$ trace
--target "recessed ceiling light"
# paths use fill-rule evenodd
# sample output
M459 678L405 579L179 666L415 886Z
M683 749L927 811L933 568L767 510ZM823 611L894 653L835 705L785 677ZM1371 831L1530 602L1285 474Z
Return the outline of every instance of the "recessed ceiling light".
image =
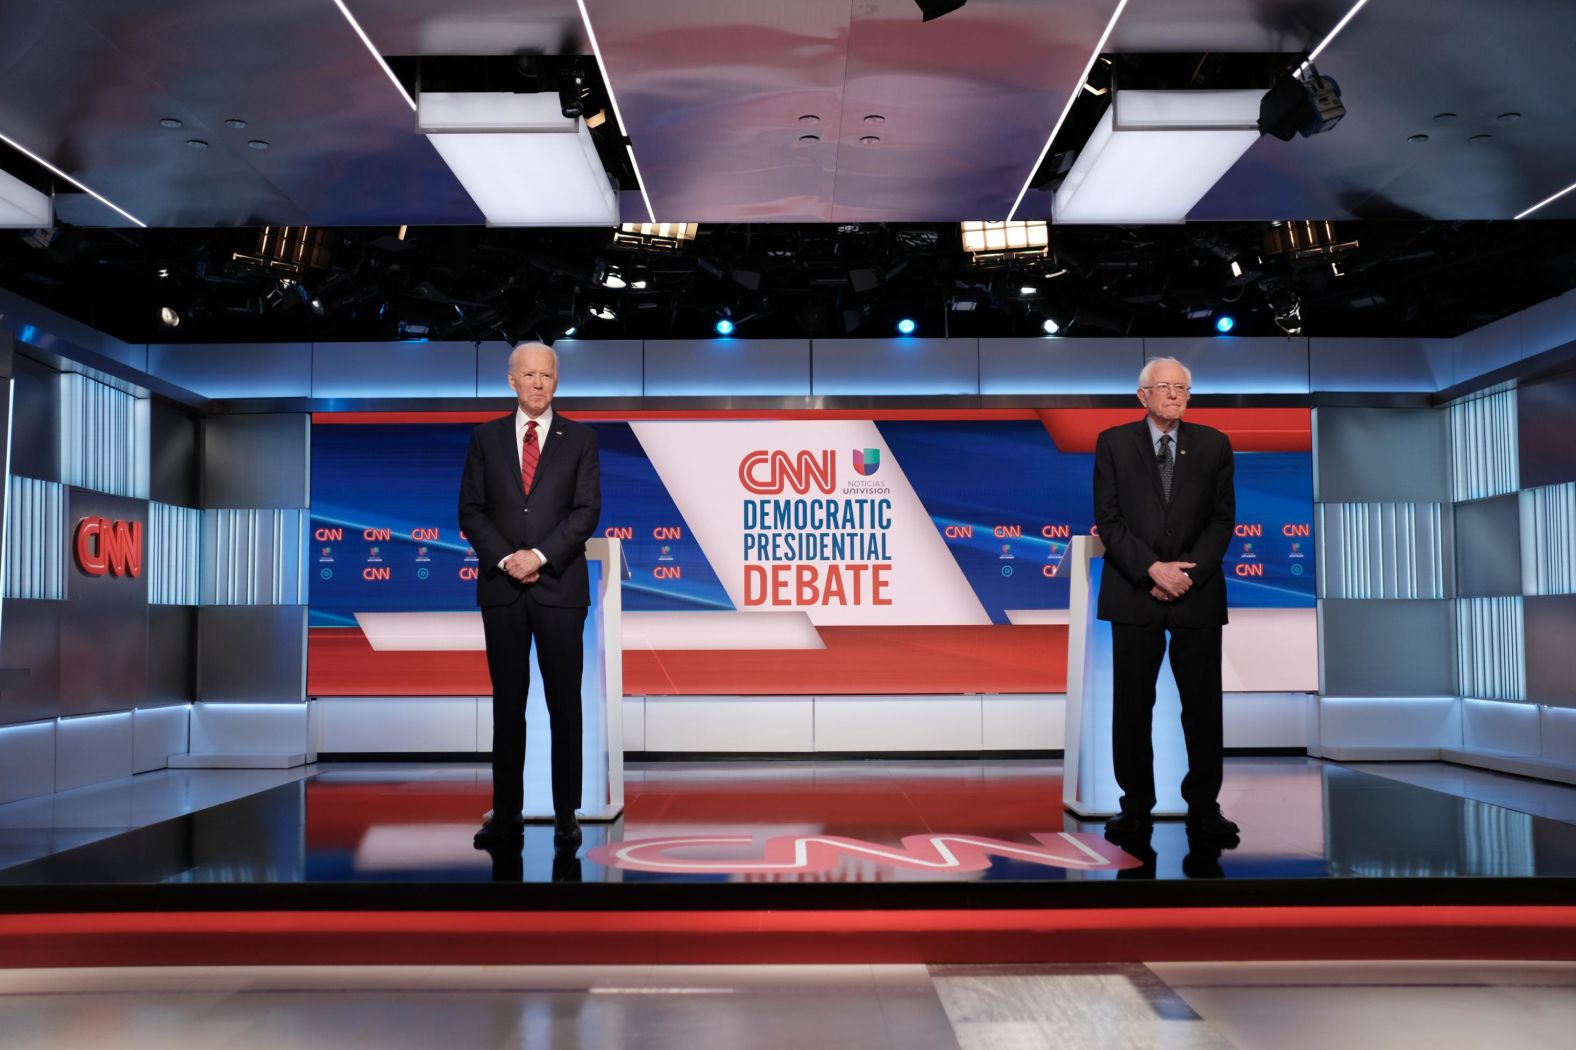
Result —
M1492 139L1492 135L1487 133L1480 133L1470 137L1468 141L1473 142L1481 143Z
M164 117L159 122L161 126L168 129L178 129L184 126L183 121L177 118L169 117Z
M248 147L254 150L262 151L268 149L271 144L265 140L255 139L248 142Z
M200 150L208 148L209 144L207 141L200 139L189 139L186 143L190 148Z
M816 125L820 123L820 117L815 114L805 114L798 117L798 122L804 125Z
M1518 122L1522 119L1522 113L1513 111L1499 114L1496 119L1499 123L1506 124L1510 124Z
M249 124L246 120L238 118L229 118L224 121L226 127L237 130L246 128Z
M1455 121L1458 115L1453 112L1442 112L1437 114L1433 117L1434 121L1441 123L1449 123Z
M820 142L820 136L813 134L806 134L798 137L798 143L801 145L808 145Z
M859 139L860 144L867 146L872 146L880 144L881 140L878 136L869 135L863 136Z
M1407 138L1407 142L1417 144L1426 143L1429 139L1428 134L1412 134Z
M886 118L882 115L878 114L870 114L863 117L863 122L868 125L879 125L884 124Z

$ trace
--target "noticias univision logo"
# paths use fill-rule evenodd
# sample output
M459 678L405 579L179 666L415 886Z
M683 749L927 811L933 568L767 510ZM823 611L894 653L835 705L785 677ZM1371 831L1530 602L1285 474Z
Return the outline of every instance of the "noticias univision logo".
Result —
M851 452L854 471L861 476L871 476L879 469L880 455L880 449L866 448L862 450L856 449Z

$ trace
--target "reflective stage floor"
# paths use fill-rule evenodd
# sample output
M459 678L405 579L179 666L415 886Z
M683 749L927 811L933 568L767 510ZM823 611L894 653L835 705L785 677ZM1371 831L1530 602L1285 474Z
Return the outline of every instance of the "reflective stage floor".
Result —
M1107 843L1101 822L1079 823L1061 809L1060 762L1018 760L647 763L627 770L625 814L612 824L587 824L581 849L554 854L550 825L527 826L523 847L486 853L473 848L471 838L489 804L489 772L484 765L336 764L271 774L237 771L166 772L0 807L0 910L180 907L562 907L1021 907L1221 904L1576 903L1576 789L1446 766L1413 764L1356 768L1304 758L1229 759L1222 807L1243 829L1236 845L1192 841L1181 822L1158 821L1149 841Z

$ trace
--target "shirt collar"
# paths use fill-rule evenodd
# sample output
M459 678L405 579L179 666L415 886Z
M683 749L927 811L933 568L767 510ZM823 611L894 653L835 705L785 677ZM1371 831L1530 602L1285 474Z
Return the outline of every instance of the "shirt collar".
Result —
M538 427L539 440L545 440L545 435L551 426L554 414L550 405L536 420ZM517 406L515 417L515 427L517 438L523 439L528 421L528 417L523 408Z
M1145 421L1148 427L1152 446L1158 447L1160 439L1165 432L1159 429L1152 417L1146 414ZM1180 420L1170 433L1173 445L1176 444L1180 431Z

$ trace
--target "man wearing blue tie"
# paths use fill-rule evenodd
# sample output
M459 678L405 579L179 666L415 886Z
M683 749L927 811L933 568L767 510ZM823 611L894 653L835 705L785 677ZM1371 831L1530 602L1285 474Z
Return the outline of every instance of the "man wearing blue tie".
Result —
M550 723L555 847L576 847L582 838L575 811L579 806L582 774L581 683L583 659L582 633L590 602L589 577L584 548L600 517L600 461L594 430L555 413L551 402L558 383L558 354L541 343L521 343L510 353L507 378L518 399L515 413L480 425L473 432L460 486L459 522L480 563L477 583L493 697L493 813L474 837L478 848L509 844L523 837L523 775L530 648L535 643Z

